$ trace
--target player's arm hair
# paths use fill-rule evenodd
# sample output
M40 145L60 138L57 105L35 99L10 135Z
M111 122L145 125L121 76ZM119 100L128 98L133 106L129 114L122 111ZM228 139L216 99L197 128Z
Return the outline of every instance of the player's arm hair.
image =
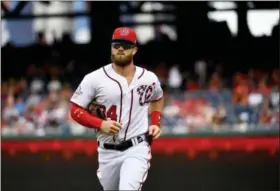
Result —
M164 103L164 97L161 97L160 99L153 101L150 102L149 107L149 114L151 122L151 125L155 125L160 126L161 113L163 109Z
M99 129L101 127L103 120L97 117L92 115L84 108L74 103L72 103L71 106L70 113L73 120L74 120L81 125L86 126L84 127Z

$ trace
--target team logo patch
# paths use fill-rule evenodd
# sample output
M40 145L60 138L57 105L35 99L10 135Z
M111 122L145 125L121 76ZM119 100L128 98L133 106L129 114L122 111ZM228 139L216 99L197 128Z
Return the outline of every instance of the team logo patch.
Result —
M152 98L153 92L155 88L155 83L151 84L153 85L142 85L137 88L137 92L139 95L139 103L142 107L143 106L148 103L149 103L150 99Z
M82 89L80 84L74 93L74 97L77 97L83 94Z
M125 36L127 36L129 34L129 30L125 28L124 28L120 30L120 35Z

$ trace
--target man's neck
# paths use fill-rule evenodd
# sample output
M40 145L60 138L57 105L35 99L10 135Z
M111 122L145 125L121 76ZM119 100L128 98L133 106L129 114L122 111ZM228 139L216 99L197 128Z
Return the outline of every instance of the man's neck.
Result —
M117 65L113 63L113 68L115 71L117 73L122 76L127 77L132 76L134 74L135 70L135 65L133 63L132 61L132 63L126 66L122 67Z

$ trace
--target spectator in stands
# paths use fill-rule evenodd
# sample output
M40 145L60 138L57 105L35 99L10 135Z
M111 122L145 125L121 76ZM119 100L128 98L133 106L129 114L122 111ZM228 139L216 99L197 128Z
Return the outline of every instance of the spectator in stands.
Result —
M16 101L15 105L14 106L17 111L18 111L20 116L23 116L24 114L25 109L26 105L22 97L19 96Z
M19 119L20 115L20 113L16 108L14 104L14 97L11 95L10 94L7 98L6 103L6 105L3 110L3 118L5 121L6 125L10 127L14 127L17 123Z
M207 63L203 60L199 60L197 61L196 61L194 65L195 69L195 72L198 76L198 80L200 87L204 87L206 83L207 71Z
M264 95L264 96L268 96L270 92L270 88L267 83L265 78L262 78L259 82L258 84L257 91L258 92Z
M53 80L49 82L47 86L47 88L49 92L53 91L57 91L61 90L62 86L61 82L57 80Z
M168 105L164 108L163 112L164 116L163 115L162 121L163 131L167 132L186 133L187 131L188 130L183 116L180 115L180 109L178 105L172 104L174 105Z
M256 77L256 73L255 69L251 68L250 68L248 72L247 81L248 81L248 85L250 88L251 89L256 89L257 80Z
M217 72L214 72L211 77L209 84L209 89L212 90L218 90L222 88L222 80Z
M279 128L280 120L280 115L279 108L273 112L273 116L271 122L271 124Z
M169 72L168 79L168 87L171 93L172 92L179 92L180 90L181 84L182 86L182 80L183 82L182 76L180 72L179 67L178 65L173 65L175 66L172 66Z
M196 91L200 90L200 88L199 83L192 78L193 77L188 77L185 83L185 91L189 92L192 91Z
M272 111L269 109L268 104L264 104L264 105L259 114L259 123L263 125L270 125L272 121Z
M219 105L216 110L212 118L212 123L214 126L218 126L223 124L225 122L226 118L226 111L223 105Z
M9 88L8 83L4 81L2 81L1 84L1 102L3 103L4 102L5 104L5 99L6 100L8 96ZM2 104L2 108L3 106L4 104Z
M271 84L273 88L279 88L280 86L280 69L274 69L272 73L272 75Z
M252 91L248 96L248 105L254 109L258 110L261 105L262 104L264 99L264 95L257 91Z
M17 82L16 87L17 96L23 97L21 98L24 100L26 100L30 92L29 91L27 81L25 78L22 78Z
M66 122L66 118L67 110L66 110L67 108L64 103L60 103L59 101L55 101L50 107L48 110L47 121L46 127L47 126L54 128L57 128L65 122Z
M38 91L42 89L38 87L40 86L34 87L36 86L32 86L31 92L27 100L26 101L26 107L30 107L35 106L41 101L42 97L38 92Z
M236 122L240 124L250 124L255 122L254 115L253 116L254 112L253 109L246 103L239 103L241 104L237 104L234 109L235 110Z
M212 118L215 113L215 109L212 105L212 104L207 102L206 100L202 100L200 103L200 111L202 115L205 120L204 123L206 124L204 125L211 126L212 122Z
M49 97L49 104L47 109L47 113L43 113L47 115L45 115L44 126L46 127L53 128L57 128L59 132L60 131L67 131L68 134L69 128L68 124L67 126L68 120L68 115L69 105L69 101L64 99L65 100L62 100L61 93L57 91L54 90L50 92Z
M271 91L270 95L269 96L269 100L270 104L273 109L279 109L280 99L280 91L279 93L280 89L279 86L274 86Z
M234 79L233 99L233 101L232 99L233 104L241 103L243 104L247 104L248 98L249 89L247 81L245 80L243 75L241 73L237 73Z
M71 97L73 92L71 88L70 84L64 84L60 92L61 96L62 101L63 100L67 100L66 101L70 100Z

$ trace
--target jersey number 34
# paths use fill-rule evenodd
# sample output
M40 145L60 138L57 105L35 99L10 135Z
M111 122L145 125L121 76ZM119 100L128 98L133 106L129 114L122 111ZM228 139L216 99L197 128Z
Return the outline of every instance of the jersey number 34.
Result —
M106 118L110 118L112 120L117 121L117 107L116 105L112 105L106 112L106 107L103 105L99 105L100 109L102 109L102 111L106 117Z

